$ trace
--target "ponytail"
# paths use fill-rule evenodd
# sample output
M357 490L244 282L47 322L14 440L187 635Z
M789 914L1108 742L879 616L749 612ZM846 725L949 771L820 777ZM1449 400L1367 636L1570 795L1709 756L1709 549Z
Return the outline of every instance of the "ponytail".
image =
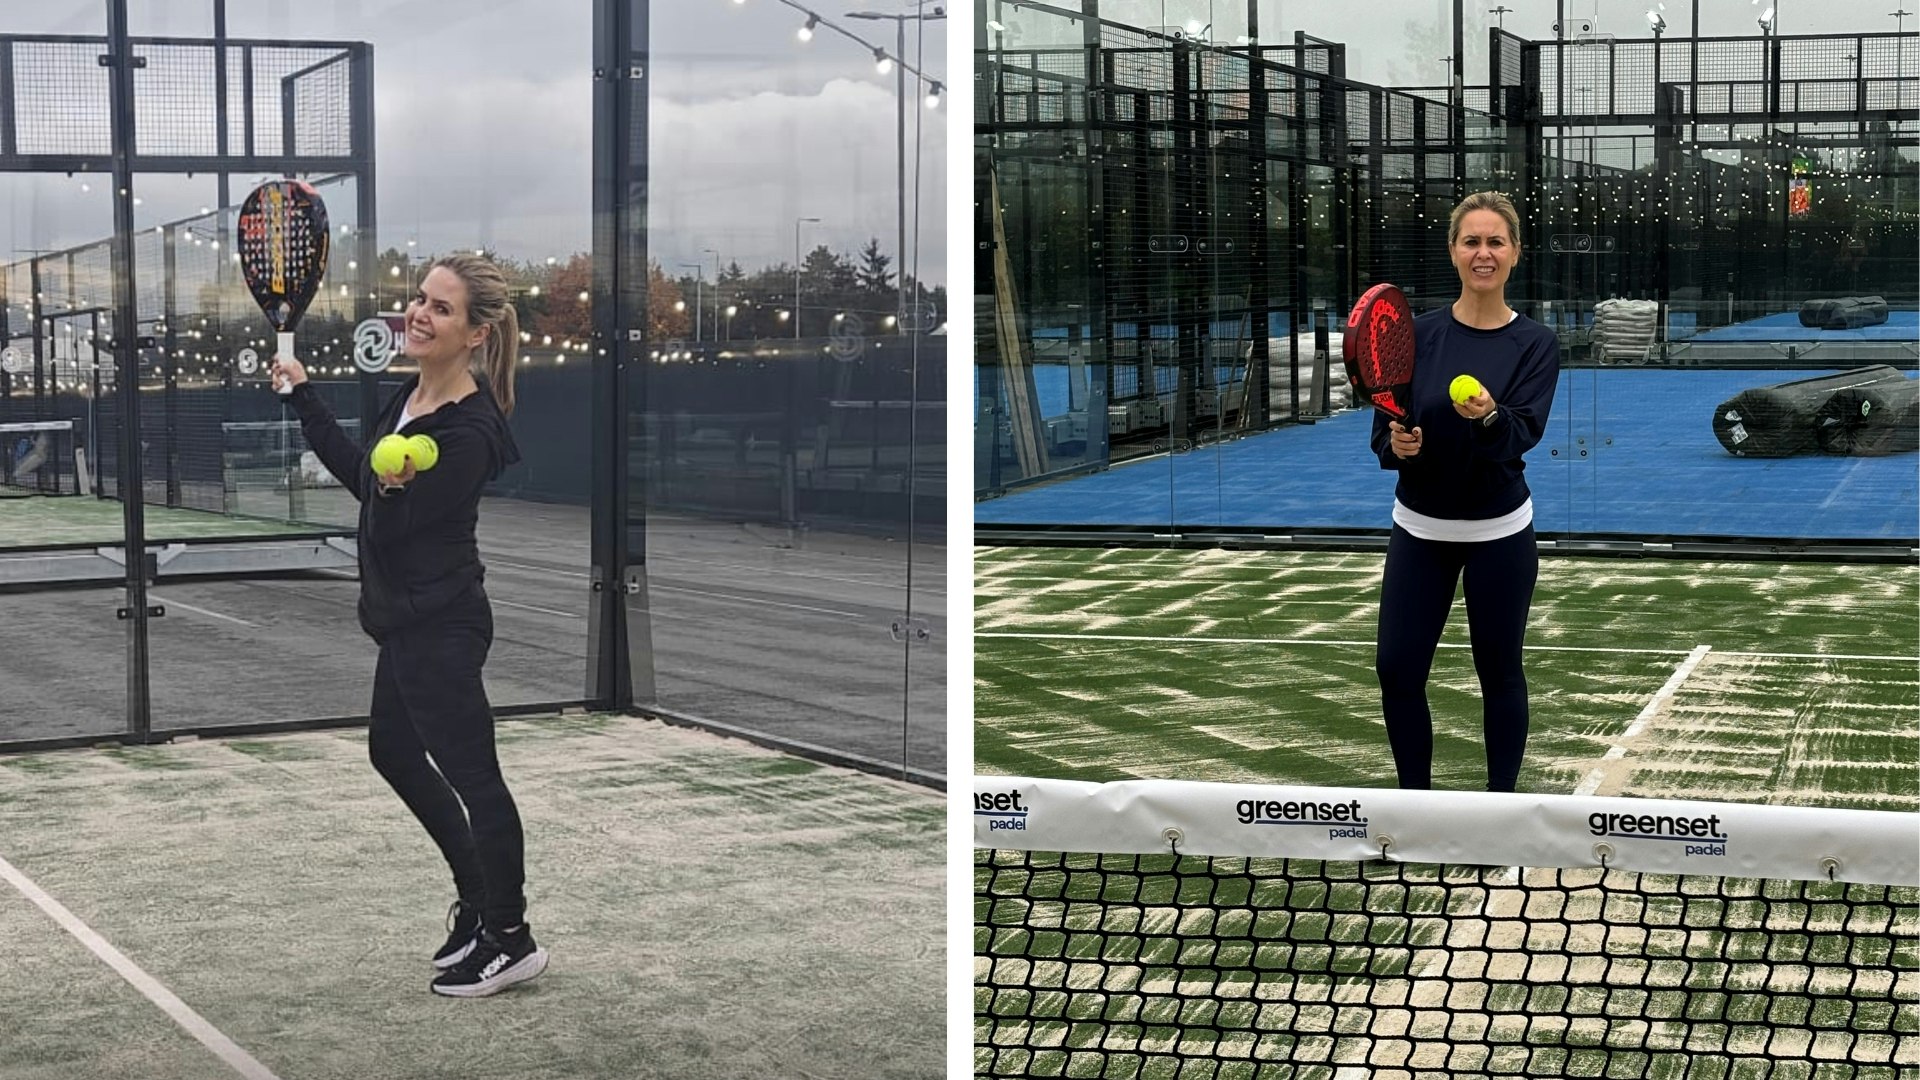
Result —
M478 376L484 380L502 413L511 416L515 403L514 381L520 341L517 314L509 295L505 275L492 260L480 255L456 254L437 258L428 268L444 267L460 278L467 288L468 325L488 327L488 333L473 357Z
M493 324L487 339L482 345L481 369L490 390L503 414L510 417L515 407L514 379L520 341L516 310L511 303L507 303L500 319Z

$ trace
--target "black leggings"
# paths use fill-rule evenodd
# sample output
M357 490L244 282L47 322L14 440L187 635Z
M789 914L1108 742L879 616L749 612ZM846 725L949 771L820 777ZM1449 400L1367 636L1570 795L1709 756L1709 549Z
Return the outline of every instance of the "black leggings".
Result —
M524 845L521 819L501 772L495 748L494 723L480 674L492 641L492 616L484 594L477 593L418 625L387 633L380 644L371 711L369 753L373 764L425 828L451 867L458 897L481 910L484 923L495 932L519 925L524 915Z
M1538 574L1538 554L1532 526L1500 539L1473 543L1451 543L1418 539L1396 525L1391 533L1384 571L1377 640L1376 669L1382 692L1382 710L1401 788L1431 788L1432 722L1426 691L1432 664L1462 573L1473 659L1483 693L1483 726L1488 766L1488 791L1514 791L1529 727L1527 686L1522 666L1522 650L1528 613Z

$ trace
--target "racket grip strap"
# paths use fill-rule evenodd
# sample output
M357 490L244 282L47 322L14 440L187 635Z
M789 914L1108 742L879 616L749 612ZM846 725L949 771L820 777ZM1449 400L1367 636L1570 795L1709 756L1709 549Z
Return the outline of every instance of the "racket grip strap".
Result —
M275 359L294 359L294 334L290 332L278 332ZM282 380L275 383L276 392L284 396L292 394L293 386L290 380Z

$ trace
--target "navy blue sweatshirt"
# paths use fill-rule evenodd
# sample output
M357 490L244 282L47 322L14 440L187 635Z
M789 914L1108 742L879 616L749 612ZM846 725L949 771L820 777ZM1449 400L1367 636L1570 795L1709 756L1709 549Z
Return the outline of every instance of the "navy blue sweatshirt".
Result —
M362 628L377 641L388 631L414 624L469 594L484 577L475 532L482 487L520 457L505 418L483 381L475 393L411 420L404 434L433 436L440 450L435 468L420 473L401 490L384 494L370 464L371 446L395 430L402 408L418 384L417 375L399 389L372 424L364 447L345 434L311 382L300 383L290 395L307 439L320 461L360 502L357 542L361 587L358 609Z
M1524 479L1522 455L1536 445L1543 435L1558 380L1559 348L1551 330L1521 315L1493 331L1471 328L1454 318L1450 305L1415 318L1416 353L1407 428L1422 428L1422 452L1403 462L1390 449L1388 418L1375 409L1371 443L1383 469L1399 471L1395 497L1410 510L1435 518L1465 520L1496 518L1517 510L1531 495ZM1497 407L1497 416L1489 426L1465 419L1454 411L1448 390L1454 377L1471 374L1486 387Z

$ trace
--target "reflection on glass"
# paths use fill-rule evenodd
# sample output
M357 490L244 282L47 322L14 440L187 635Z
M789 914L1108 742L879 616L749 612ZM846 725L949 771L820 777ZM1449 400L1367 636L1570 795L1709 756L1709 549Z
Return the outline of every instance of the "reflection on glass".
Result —
M648 234L651 263L643 407L635 414L634 503L646 507L648 564L658 706L923 774L944 770L943 671L944 382L947 291L944 281L944 16L937 7L842 14L774 4L753 12L718 4L658 6L651 29Z

